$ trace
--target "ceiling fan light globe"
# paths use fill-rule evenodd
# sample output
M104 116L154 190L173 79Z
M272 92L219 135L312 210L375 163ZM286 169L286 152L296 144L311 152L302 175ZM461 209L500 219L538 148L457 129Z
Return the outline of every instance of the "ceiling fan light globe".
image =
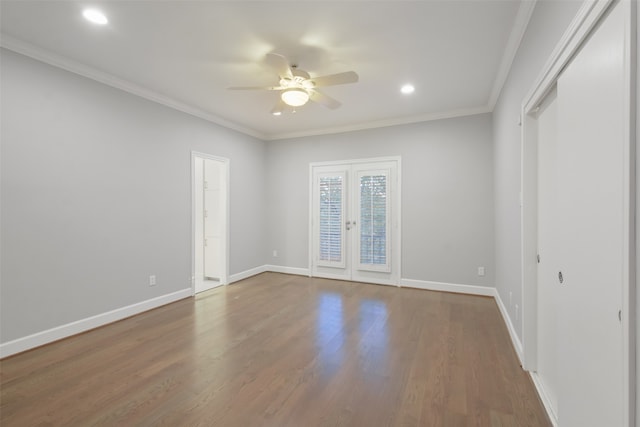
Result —
M289 89L282 92L281 97L282 101L286 104L293 107L297 107L301 106L305 104L309 101L309 93L303 89L297 88Z

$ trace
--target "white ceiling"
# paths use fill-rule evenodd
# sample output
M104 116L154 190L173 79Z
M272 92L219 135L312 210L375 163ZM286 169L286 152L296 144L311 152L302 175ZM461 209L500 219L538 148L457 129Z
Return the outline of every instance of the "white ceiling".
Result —
M2 46L138 94L263 139L274 139L421 121L491 111L503 82L533 7L532 0L360 1L37 1L2 1L0 5ZM228 91L229 86L277 85L277 73L263 62L268 52L282 53L314 76L353 70L361 76L358 83L324 88L324 92L344 103L338 110L331 110L311 102L292 113L276 117L269 113L277 101L278 93L263 91ZM88 6L97 7L107 15L110 24L100 27L85 21L81 13ZM400 94L399 87L409 81L417 88L411 96Z

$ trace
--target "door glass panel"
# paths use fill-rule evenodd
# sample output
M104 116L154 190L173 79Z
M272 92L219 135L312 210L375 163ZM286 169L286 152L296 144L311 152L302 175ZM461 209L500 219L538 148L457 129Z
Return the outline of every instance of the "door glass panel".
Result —
M319 261L326 263L340 263L342 260L342 247L343 199L343 176L321 176L319 182L319 242L320 246L319 255Z
M385 266L387 263L387 175L365 175L360 177L360 265L370 265Z

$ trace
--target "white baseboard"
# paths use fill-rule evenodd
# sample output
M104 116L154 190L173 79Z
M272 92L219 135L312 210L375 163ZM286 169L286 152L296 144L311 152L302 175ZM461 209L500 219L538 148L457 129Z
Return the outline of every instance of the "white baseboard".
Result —
M400 286L429 290L476 295L487 296L494 296L496 288L490 287L446 283L440 282L426 281L410 279L400 279Z
M280 273L298 275L305 276L309 276L309 269L307 268L288 267L284 266L272 265L264 265L265 271L276 272Z
M273 272L306 276L308 276L310 271L306 268L291 267L272 265L262 265L242 272L231 275L229 279L229 284L239 281L264 272Z
M558 421L557 416L552 407L550 400L542 383L537 373L529 371L529 374L537 390L537 392L545 408L553 427L558 427Z
M493 288L494 293L494 297L497 304L500 312L506 325L510 336L515 350L521 365L523 365L523 356L524 356L522 343L518 337L517 333L506 308L503 302L497 289Z
M239 273L233 274L229 276L229 284L239 281L258 274L268 271L265 264L264 266L259 266Z
M0 359L9 356L34 348L111 323L188 297L192 296L192 288L185 289L120 308L63 325L4 343L0 344Z

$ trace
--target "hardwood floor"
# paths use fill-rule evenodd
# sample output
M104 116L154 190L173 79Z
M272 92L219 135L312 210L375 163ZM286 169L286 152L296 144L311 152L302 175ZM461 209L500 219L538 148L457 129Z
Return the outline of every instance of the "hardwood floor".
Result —
M550 424L527 374L521 369L494 300L489 298L266 273L220 288L1 361L0 424L4 426L80 426L97 425L156 426L447 426L546 426Z

